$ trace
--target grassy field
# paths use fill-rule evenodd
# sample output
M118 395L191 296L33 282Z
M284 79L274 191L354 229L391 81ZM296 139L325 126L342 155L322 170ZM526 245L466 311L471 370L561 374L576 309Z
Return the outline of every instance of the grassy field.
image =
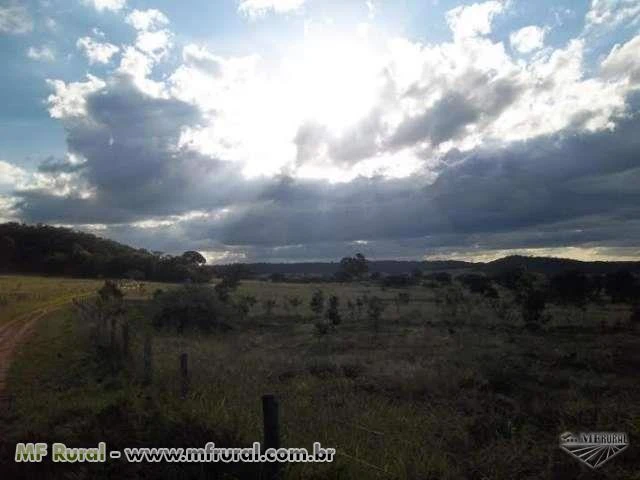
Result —
M151 328L149 304L139 299L128 301L126 317L131 333L130 357L125 358L94 342L95 326L81 322L70 308L50 316L21 352L11 372L10 385L16 400L4 422L7 433L1 455L12 457L14 441L65 441L68 445L82 446L104 441L113 449L139 445L198 447L210 440L224 446L245 446L262 439L261 395L272 392L280 398L283 446L310 448L314 440L339 451L335 464L303 464L288 466L285 478L510 479L640 479L640 455L632 442L640 435L640 335L628 326L629 306L592 303L583 309L551 305L544 311L550 320L543 331L527 332L515 310L464 291L453 305L446 301L450 289L415 287L404 290L385 289L365 284L286 284L246 281L234 296L253 295L259 300L246 319L226 319L234 327L226 333L176 333ZM12 479L28 473L64 478L128 478L255 478L256 468L171 465L142 466L113 461L104 466L78 467L74 477L64 477L66 470L47 464L29 468L10 466ZM558 449L558 434L566 431L605 430L628 432L633 446L596 472L591 471ZM308 304L313 291L318 288L341 299L343 322L326 335L318 335ZM386 305L379 331L363 315L354 315L343 306L364 294L384 298ZM144 337L153 334L154 369L152 385L142 385ZM189 353L190 387L186 400L180 399L179 354ZM300 297L304 303L295 313L284 299ZM409 293L409 304L394 303L400 291ZM270 313L263 303L275 299L277 306Z
M0 325L24 314L38 309L57 305L65 303L76 297L89 293L95 292L103 282L93 280L29 276L4 275L0 277Z

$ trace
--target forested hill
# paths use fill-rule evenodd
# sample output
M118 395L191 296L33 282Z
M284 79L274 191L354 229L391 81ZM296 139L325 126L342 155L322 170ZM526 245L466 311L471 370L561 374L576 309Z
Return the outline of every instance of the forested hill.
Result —
M385 260L379 261L371 260L368 264L370 274L376 272L383 274L394 275L409 274L417 270L426 273L430 272L447 271L453 274L462 273L471 271L491 275L506 271L517 269L524 269L528 271L548 275L552 275L569 271L579 271L586 274L602 274L611 273L623 270L640 273L640 262L586 262L569 259L542 257L511 256L486 263L479 262L475 263L460 261L401 261ZM274 274L295 275L328 276L336 274L340 269L340 264L336 262L317 262L307 263L262 263L246 264L247 269L256 275L269 275Z
M189 252L176 256L135 248L91 234L80 232L66 228L43 225L28 225L16 223L0 224L0 272L119 278L132 278L163 281L208 281L219 267L205 266L203 258L196 252ZM510 256L488 263L475 263L451 260L429 261L412 261L376 260L368 262L369 272L393 275L408 274L418 270L424 272L447 271L454 273L472 271L485 273L490 275L517 268L550 275L572 270L590 274L604 274L624 270L640 273L640 262L583 262L575 260L543 257ZM340 270L340 262L309 262L305 263L260 263L246 264L244 270L258 276L266 276L275 274L331 277Z
M640 273L640 262L636 261L612 261L608 262L600 261L590 261L588 262L570 259L547 257L509 256L482 265L481 270L488 274L492 274L519 268L523 268L529 271L549 275L553 275L564 272L571 271L578 271L588 274L606 274L624 270L633 272Z
M379 272L379 273L395 275L399 274L410 273L416 270L427 271L451 271L463 269L471 269L481 267L483 264L476 264L468 262L456 261L407 261L385 260L369 260L368 265L369 273ZM299 262L297 263L257 263L247 264L246 266L254 275L268 275L276 273L288 275L299 275L328 276L336 274L340 269L340 262Z
M30 273L87 277L127 278L166 281L207 281L213 274L211 267L201 265L205 261L195 252L186 252L181 256L171 256L134 248L90 234L76 231L66 228L43 225L29 225L14 223L0 224L0 272L19 273Z

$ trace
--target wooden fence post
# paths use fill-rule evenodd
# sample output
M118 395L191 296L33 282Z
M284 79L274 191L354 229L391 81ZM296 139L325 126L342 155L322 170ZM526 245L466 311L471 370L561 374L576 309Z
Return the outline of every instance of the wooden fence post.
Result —
M143 355L143 383L146 385L150 385L152 382L153 370L152 366L153 362L152 355L152 342L151 335L147 334L145 337Z
M274 395L263 395L262 400L264 428L264 450L271 448L277 449L280 448L279 408L279 403L277 399ZM265 466L266 480L281 480L281 465L277 462L268 462Z
M115 352L116 344L116 335L117 321L117 317L112 315L111 320L110 342L110 347L112 351L112 353Z
M185 400L188 394L189 386L188 359L188 354L183 352L180 356L180 387L181 399Z
M98 345L102 348L107 348L108 328L108 317L102 312L98 312L100 325L99 330L99 341Z
M126 360L129 356L129 327L128 323L123 323L122 328L121 326L122 332L122 350L123 356Z

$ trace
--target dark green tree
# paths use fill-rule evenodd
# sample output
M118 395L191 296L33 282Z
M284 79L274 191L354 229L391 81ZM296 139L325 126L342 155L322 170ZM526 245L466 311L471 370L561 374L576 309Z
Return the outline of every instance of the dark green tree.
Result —
M329 299L328 306L326 313L326 318L332 325L336 326L340 324L342 319L340 314L339 307L339 298L333 294Z
M365 276L368 271L368 262L363 254L358 253L353 257L345 257L340 260L340 272L345 279L359 279Z
M321 290L316 290L313 294L310 303L310 307L313 313L317 316L321 316L324 309L324 292Z
M206 259L203 255L196 251L187 251L183 253L181 258L187 263L197 265L202 265L206 263Z

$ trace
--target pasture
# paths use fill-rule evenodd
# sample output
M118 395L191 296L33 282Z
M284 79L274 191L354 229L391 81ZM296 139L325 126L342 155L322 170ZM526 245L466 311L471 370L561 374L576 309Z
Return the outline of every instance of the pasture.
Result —
M571 429L626 431L633 441L640 433L640 384L636 381L640 362L640 337L629 321L630 305L602 303L579 308L552 304L546 307L547 322L541 331L527 331L508 291L501 291L498 300L471 293L459 285L383 289L371 283L296 284L243 281L232 297L232 302L251 295L256 301L245 316L228 314L223 320L231 329L204 333L193 329L182 332L152 326L153 304L143 295L128 293L114 334L99 339L101 327L70 307L47 318L18 357L10 373L10 388L14 395L13 407L3 421L7 435L2 447L3 459L15 441L64 441L69 445L91 445L103 440L112 447L145 446L201 447L210 440L221 446L245 446L262 439L261 395L272 392L280 399L282 445L309 448L314 441L338 450L335 464L291 464L285 471L285 478L506 479L636 478L640 465L639 450L630 448L594 474L558 448L558 434ZM247 467L200 465L139 465L111 462L106 465L77 467L94 478L151 476L165 478L254 478L256 472ZM339 298L340 323L325 330L317 328L318 318L310 308L310 299L317 289ZM365 308L357 310L358 298L380 297L383 307L379 323L373 324ZM188 353L190 378L185 399L180 395L179 355ZM152 338L153 371L151 384L144 383L144 339ZM28 468L56 477L65 475L59 467L45 464ZM120 327L126 323L129 340L124 356ZM294 308L290 299L299 297L301 304Z
M51 307L69 302L72 298L95 292L103 282L97 280L31 276L9 275L0 275L0 325L26 313L42 308Z

